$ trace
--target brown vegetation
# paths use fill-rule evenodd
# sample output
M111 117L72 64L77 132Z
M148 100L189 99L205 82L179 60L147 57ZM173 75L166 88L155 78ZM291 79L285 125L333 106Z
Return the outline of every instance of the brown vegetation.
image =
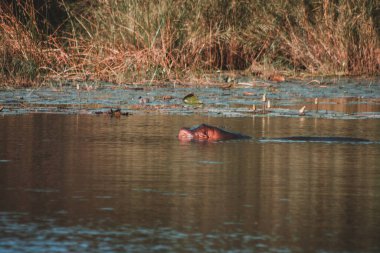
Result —
M380 6L376 0L342 1L326 0L312 1L234 1L218 0L202 1L156 0L152 1L142 0L123 1L119 0L73 1L55 0L38 6L34 0L27 1L6 1L0 5L0 79L9 84L29 84L35 81L58 79L91 79L118 82L140 82L146 80L169 80L200 77L202 73L218 70L242 70L254 73L269 71L280 71L305 72L313 74L344 74L375 75L380 73L379 55L380 15Z

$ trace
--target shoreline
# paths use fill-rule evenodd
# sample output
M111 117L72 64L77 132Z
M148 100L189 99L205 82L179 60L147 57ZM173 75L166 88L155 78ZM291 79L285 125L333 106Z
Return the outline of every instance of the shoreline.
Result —
M0 115L15 115L27 113L99 114L114 116L110 111L120 109L122 113L130 114L147 114L151 113L189 115L201 115L223 117L304 117L338 119L351 119L380 118L380 78L356 79L348 78L328 79L286 80L282 82L264 81L257 79L250 79L238 78L230 82L214 82L204 85L167 83L158 85L117 84L90 82L80 82L50 83L50 86L43 86L35 88L2 88L0 94ZM194 104L184 102L184 97L193 93L199 101ZM264 104L263 99L264 93L266 98ZM304 111L300 111L304 106Z

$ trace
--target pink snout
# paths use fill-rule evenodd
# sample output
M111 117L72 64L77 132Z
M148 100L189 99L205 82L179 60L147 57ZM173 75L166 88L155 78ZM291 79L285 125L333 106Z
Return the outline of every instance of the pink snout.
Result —
M192 140L194 137L194 135L191 130L190 130L186 128L181 128L178 135L178 139L180 140L189 141L187 140Z

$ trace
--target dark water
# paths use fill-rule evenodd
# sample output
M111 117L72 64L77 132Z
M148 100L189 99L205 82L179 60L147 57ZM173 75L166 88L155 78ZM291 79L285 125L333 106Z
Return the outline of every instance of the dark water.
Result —
M0 252L380 252L380 120L342 120L303 118L223 118L192 116L137 115L118 119L104 116L82 115L27 114L1 117L0 123ZM259 142L255 140L218 143L181 143L175 138L180 127L194 125L202 122L223 127L256 137L279 137L295 135L351 136L371 139L376 142L370 144L332 143Z

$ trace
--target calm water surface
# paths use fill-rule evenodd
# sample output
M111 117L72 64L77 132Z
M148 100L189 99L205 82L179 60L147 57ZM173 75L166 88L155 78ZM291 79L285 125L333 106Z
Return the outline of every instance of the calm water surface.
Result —
M195 116L136 115L119 119L102 116L34 114L1 117L0 125L0 252L380 252L380 120L346 120L287 118L219 118ZM175 138L180 127L194 125L202 122L219 126L259 138L298 135L348 136L367 138L376 141L370 144L332 143L261 142L256 140L213 143L181 143Z

